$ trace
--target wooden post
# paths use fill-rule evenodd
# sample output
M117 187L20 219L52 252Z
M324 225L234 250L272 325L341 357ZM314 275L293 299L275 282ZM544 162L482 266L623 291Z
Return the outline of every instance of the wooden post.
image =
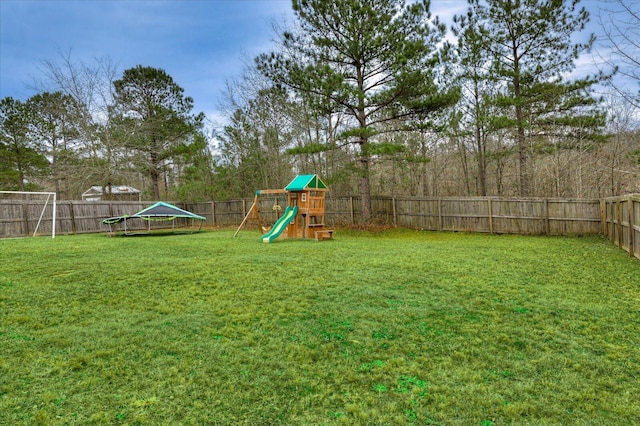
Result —
M545 235L549 236L550 232L550 228L549 209L549 204L548 199L544 199L545 228Z
M628 222L629 230L628 234L629 246L629 253L632 258L635 254L634 227L634 202L632 196L628 196Z
M623 239L622 224L622 220L621 205L620 198L618 198L616 202L616 206L617 226L618 244L617 242L618 247L623 248Z
M607 224L606 211L606 207L607 205L605 200L601 199L600 202L600 209L601 229L602 235L608 237L608 233L607 231L608 227Z
M72 228L72 234L77 234L77 230L76 225L74 210L74 205L73 201L70 201L69 204L70 215Z
M397 214L396 201L396 197L393 197L392 200L393 221L393 225L396 226L397 226Z
M494 232L493 227L492 206L492 202L491 198L489 198L487 199L488 203L488 212L489 226L489 230L492 235Z
M25 235L29 236L31 232L30 233L29 220L29 211L27 202L25 199L22 204L22 208L23 216L25 231Z
M354 211L353 202L353 197L350 197L350 211L351 225L355 225Z
M442 231L443 228L442 223L442 211L441 198L439 198L437 199L438 217L438 231Z
M256 194L252 205L249 211L246 212L246 201L245 199L242 200L243 208L243 212L247 213L245 215L243 220L236 231L233 236L235 238L248 219L250 215L254 214L257 216L259 229L261 233L262 232L260 219L259 214L259 209L258 205L259 201L258 194Z

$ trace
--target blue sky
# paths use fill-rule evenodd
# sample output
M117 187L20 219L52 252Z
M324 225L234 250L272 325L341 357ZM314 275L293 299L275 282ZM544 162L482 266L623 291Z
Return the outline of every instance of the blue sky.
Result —
M271 23L293 18L290 0L111 0L0 0L0 99L9 96L24 100L35 93L30 87L34 79L43 76L39 70L43 60L58 61L61 53L71 53L71 60L93 65L96 58L108 57L116 63L120 72L140 64L165 69L195 102L195 112L204 112L215 121L226 81L240 76L244 67L244 62L272 49L274 35ZM467 6L466 0L432 0L432 12L450 25L452 15L464 13ZM596 14L598 7L607 1L588 0L581 2ZM592 56L581 58L579 66L586 69L592 66ZM598 19L593 15L588 32L598 32Z
M210 0L159 1L151 0L80 1L68 0L0 0L0 99L9 96L23 100L34 94L31 88L33 79L42 75L38 69L44 60L58 61L61 55L70 52L72 60L94 65L95 58L108 57L116 63L120 72L140 64L164 69L194 99L196 112L202 111L210 115L215 113L226 80L239 76L244 66L243 61L271 49L273 36L272 23L292 15L289 0L240 0L236 1Z

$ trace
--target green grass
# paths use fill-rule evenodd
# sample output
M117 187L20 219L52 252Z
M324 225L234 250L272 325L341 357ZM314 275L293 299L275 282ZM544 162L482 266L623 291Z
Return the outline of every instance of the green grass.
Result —
M228 230L193 234L125 238L90 235L0 241L0 425L52 424L255 425L289 424L436 425L627 425L640 423L638 384L640 376L640 263L599 237L559 238L477 235L394 230L377 233L339 231L333 241L278 240L270 245L261 243L256 231L243 231L234 240Z

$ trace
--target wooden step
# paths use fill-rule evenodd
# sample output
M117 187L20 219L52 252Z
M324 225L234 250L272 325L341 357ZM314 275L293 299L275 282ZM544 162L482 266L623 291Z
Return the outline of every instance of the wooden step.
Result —
M321 241L325 239L332 239L333 234L334 230L324 229L326 230L323 230L315 231L315 238L317 241Z

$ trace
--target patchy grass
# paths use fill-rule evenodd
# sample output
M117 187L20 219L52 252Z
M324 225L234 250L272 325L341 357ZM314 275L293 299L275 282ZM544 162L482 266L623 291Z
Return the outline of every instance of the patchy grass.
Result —
M563 238L476 235L390 230L377 233L343 231L332 241L277 240L273 245L261 244L258 234L246 231L233 240L233 231L129 238L89 235L0 241L0 424L248 424L495 425L586 424L627 425L640 423L637 387L640 371L640 263L599 237Z

